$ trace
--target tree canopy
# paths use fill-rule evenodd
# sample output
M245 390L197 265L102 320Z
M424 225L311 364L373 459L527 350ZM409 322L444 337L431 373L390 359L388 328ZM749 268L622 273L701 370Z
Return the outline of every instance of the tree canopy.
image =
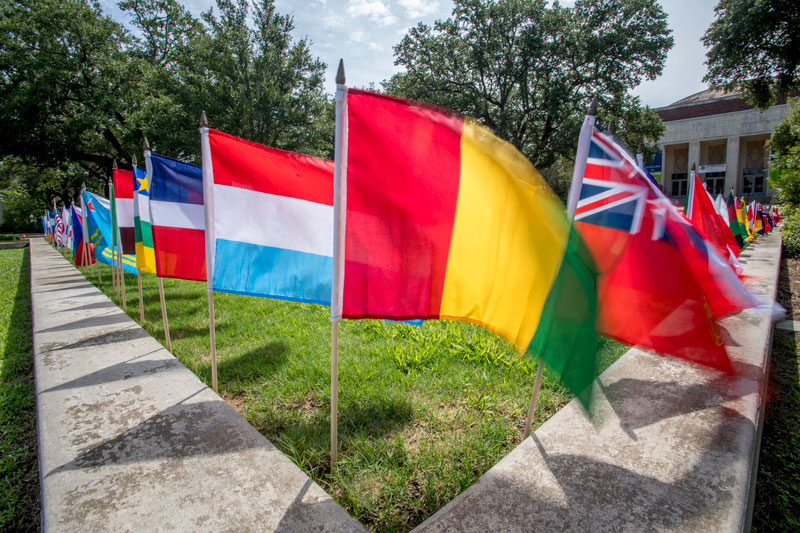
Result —
M756 106L763 109L774 103L776 95L800 88L800 3L796 0L721 0L715 9L716 18L703 37L703 42L709 49L707 56L708 71L704 79L713 87L742 91Z
M407 69L384 84L388 92L446 107L473 116L517 147L540 169L546 169L563 157L573 158L583 113L594 95L600 96L601 119L620 121L617 134L634 146L643 138L657 140L664 128L654 111L643 107L628 91L646 79L654 79L662 71L667 52L673 44L665 13L655 0L578 0L572 8L542 0L456 0L452 16L429 26L422 23L411 29L395 48L395 63Z

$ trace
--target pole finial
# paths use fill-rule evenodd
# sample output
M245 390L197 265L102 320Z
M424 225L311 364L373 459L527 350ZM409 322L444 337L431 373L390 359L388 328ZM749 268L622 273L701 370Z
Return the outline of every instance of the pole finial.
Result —
M116 158L114 158L112 166L112 169L118 169L117 162Z
M82 190L86 189L85 182L82 182L81 186Z
M150 149L148 140L146 136L143 136L143 148L145 151L149 151Z
M204 110L201 112L200 125L202 127L208 127L207 119L205 111Z
M615 126L615 120L612 119L609 124L608 130L607 131L608 135L612 135L614 134Z
M639 154L643 154L643 143L641 139L640 140L638 144L638 149L637 153Z
M339 64L337 69L336 80L335 80L337 85L344 85L346 81L344 67L342 58L340 58Z
M137 166L137 159L135 154L132 154L132 164L133 166Z
M592 100L588 111L587 115L592 116L596 116L597 112L598 97L595 95Z
M693 163L692 166L692 171L696 171L696 167L697 167L696 163Z

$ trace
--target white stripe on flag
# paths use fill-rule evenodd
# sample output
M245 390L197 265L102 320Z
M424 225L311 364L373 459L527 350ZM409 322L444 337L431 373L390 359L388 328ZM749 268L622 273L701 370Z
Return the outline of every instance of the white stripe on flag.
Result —
M133 198L115 198L115 200L117 211L117 222L120 227L133 227L134 212L133 211Z
M202 205L173 202L157 201L150 199L150 207L151 223L155 226L171 227L189 229L196 229L203 230L205 227L204 206Z
M137 193L138 208L138 212L140 220L141 221L150 223L150 212L148 208L148 196Z
M215 238L315 254L332 257L333 253L333 210L332 206L289 197L275 195L222 185L214 185L214 200Z

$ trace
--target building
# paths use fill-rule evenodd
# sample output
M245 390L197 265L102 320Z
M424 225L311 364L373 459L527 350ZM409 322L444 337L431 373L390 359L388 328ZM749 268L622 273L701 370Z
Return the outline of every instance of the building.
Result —
M693 165L697 165L697 171L712 196L726 195L732 188L736 196L744 197L748 202L754 200L769 203L773 193L767 183L768 152L764 146L774 127L790 113L785 97L779 97L775 105L764 111L755 110L741 95L710 89L695 94L656 110L667 128L659 141L662 152L662 183L666 194L682 202L687 194L689 173Z

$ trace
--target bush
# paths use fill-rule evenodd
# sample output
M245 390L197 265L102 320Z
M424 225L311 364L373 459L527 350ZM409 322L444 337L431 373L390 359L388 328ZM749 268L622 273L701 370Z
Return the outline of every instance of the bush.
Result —
M784 250L784 255L794 257L800 256L800 208L794 207L784 206L781 212L783 219L783 225L781 230Z
M29 233L42 231L42 226L39 217L45 212L45 204L40 200L33 198L21 187L15 186L0 192L0 202L2 202L3 221L0 230L4 232L13 233Z

